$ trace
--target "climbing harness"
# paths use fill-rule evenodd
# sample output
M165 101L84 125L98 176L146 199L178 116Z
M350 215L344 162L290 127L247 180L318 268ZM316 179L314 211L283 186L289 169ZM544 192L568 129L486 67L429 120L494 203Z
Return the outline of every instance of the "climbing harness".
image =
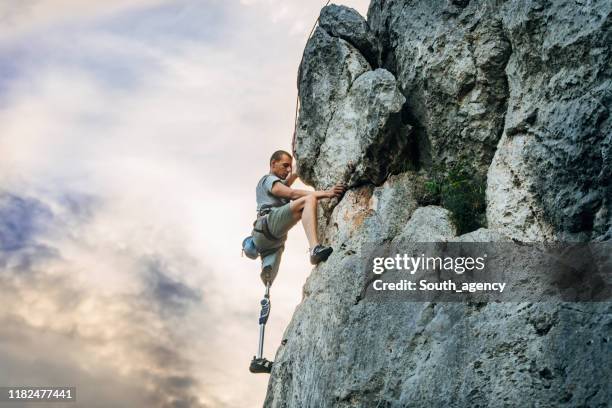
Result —
M261 256L263 257L271 253L276 252L277 248L273 248L272 250L259 250L255 244L253 237L253 233L242 241L242 255L254 260ZM269 213L266 214L259 217L253 224L253 232L257 232L263 234L269 241L278 241L283 240L285 236L279 238L272 234L269 228L267 217ZM257 228L257 222L260 221L260 228Z

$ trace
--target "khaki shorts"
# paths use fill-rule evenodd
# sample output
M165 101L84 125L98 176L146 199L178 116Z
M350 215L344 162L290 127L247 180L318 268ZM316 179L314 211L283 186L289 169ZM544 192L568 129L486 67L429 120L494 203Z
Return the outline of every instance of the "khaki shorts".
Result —
M265 251L281 247L284 243L286 239L286 235L291 228L298 222L293 219L292 212L290 206L290 202L280 207L273 208L267 216L268 227L271 234L280 239L276 240L271 240L265 237L264 233L253 231L253 239L256 246L260 251ZM259 217L255 224L255 228L261 230L262 228L261 222L263 217Z

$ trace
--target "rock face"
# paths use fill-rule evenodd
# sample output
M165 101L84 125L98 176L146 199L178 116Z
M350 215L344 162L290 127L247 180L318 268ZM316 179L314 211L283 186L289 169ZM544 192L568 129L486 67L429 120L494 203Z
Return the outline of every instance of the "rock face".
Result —
M300 106L299 118L294 149L300 175L303 181L312 184L314 175L314 165L319 154L321 144L325 141L329 124L337 107L337 103L345 98L355 79L364 73L370 71L371 67L357 49L342 39L330 36L326 31L318 27L307 44L298 77L299 82Z
M321 19L328 27L345 17L349 19L347 24L337 24L337 29L329 31L341 34L342 38L333 36L321 27L317 28L306 46L299 74L300 108L294 150L301 180L318 188L328 188L337 182L345 182L351 186L366 182L380 184L393 169L407 166L407 151L411 143L412 129L410 125L401 123L400 112L405 100L397 87L395 77L385 69L377 69L373 71L361 52L343 38L363 47L366 42L367 23L356 11L335 6L323 9ZM352 32L348 29L355 26L363 27ZM359 33L363 34L363 42L358 39Z
M546 238L551 235L548 225L552 225L558 239L577 240L612 240L612 228L610 211L612 195L611 173L612 135L612 119L610 115L612 96L612 69L610 48L612 43L611 16L611 2L598 1L578 6L574 3L564 1L546 2L529 1L504 3L502 19L513 49L506 69L510 88L504 133L490 171L488 197L492 207L487 216L495 225L511 231L514 223L503 216L510 212L523 212L527 229L540 231L539 236ZM515 194L510 198L505 194L497 194L499 189L528 190L524 195ZM497 178L493 175L501 172L511 176Z
M304 295L278 349L265 403L266 407L353 407L574 406L604 407L612 400L612 303L537 302L533 303L427 303L358 301L363 288L365 248L396 242L608 241L612 239L611 129L610 106L612 95L612 3L608 1L478 0L410 1L372 0L366 21L353 10L333 5L322 10L320 25L306 46L299 76L300 113L294 150L301 178L318 189L343 180L351 186L343 198L320 213L319 228L322 240L336 249L328 261L315 268L304 285ZM435 205L420 206L423 177L438 167L468 161L486 180L486 227L459 236L448 210Z
M508 86L505 68L512 50L501 21L491 9L486 15L487 3L474 2L464 9L445 1L412 2L388 1L373 1L370 6L368 19L381 44L381 66L395 74L400 88L407 99L405 120L418 130L419 156L424 166L450 164L463 160L469 160L483 172L488 168L503 130L508 94Z
M361 15L353 9L346 7L332 4L323 8L320 13L319 22L320 27L335 37L341 38L354 45L363 55L373 67L379 66L378 57L379 53L377 39L371 31L369 26Z
M319 188L329 188L339 181L345 181L352 185L366 181L376 184L384 180L387 175L388 162L392 162L402 148L396 148L395 152L387 148L399 138L399 123L393 115L400 111L405 99L396 86L395 79L391 73L383 69L363 73L354 82L343 100L339 101L328 126L325 141L320 145L318 158L314 170L314 183Z

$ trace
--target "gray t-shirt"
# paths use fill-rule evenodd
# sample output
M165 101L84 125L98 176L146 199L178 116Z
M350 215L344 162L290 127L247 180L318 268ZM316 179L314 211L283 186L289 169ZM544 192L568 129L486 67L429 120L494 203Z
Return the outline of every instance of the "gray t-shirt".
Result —
M284 205L290 201L289 199L275 196L271 191L275 182L280 182L286 185L286 181L281 179L273 174L267 174L261 178L257 185L256 190L257 212L258 212L264 208L273 207L279 207Z

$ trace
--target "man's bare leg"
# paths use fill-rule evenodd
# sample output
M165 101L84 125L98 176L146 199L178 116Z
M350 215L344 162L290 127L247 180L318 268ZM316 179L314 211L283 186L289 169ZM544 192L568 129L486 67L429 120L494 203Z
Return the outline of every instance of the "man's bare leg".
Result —
M297 221L301 219L303 227L311 249L318 245L319 243L317 235L317 198L312 195L308 195L291 202L290 208L291 208L294 219Z
M310 247L310 260L311 264L315 265L321 262L326 261L333 251L332 247L326 247L319 244L317 233L317 198L313 195L308 195L291 202L290 206L294 219L296 222L301 219Z
M310 249L314 248L319 243L317 235L317 204L318 200L313 196L307 196L304 208L302 212L302 224L306 234L309 244Z

